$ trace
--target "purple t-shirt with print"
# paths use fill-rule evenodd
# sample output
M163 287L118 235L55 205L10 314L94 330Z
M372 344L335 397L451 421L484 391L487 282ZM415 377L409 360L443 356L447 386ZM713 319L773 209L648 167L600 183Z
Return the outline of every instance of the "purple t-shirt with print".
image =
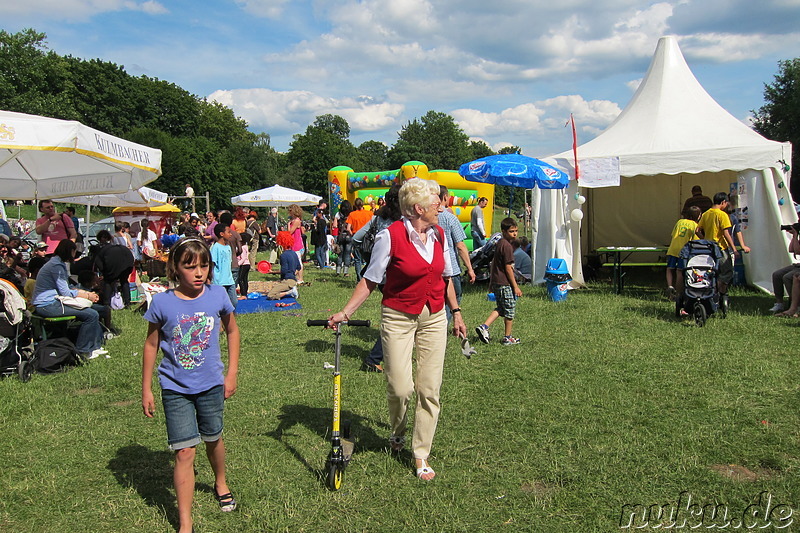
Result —
M221 358L219 339L221 318L235 311L224 287L213 285L206 285L202 294L196 298L189 300L179 299L172 289L153 296L151 304L144 316L147 321L160 325L160 345L163 357L158 369L161 388L187 394L197 394L224 383L223 371L224 367Z

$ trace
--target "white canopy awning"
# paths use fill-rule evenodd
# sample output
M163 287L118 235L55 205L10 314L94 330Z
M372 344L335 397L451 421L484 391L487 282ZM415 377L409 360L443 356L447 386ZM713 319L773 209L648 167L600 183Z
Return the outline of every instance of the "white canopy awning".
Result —
M119 193L138 188L156 179L161 173L161 151L131 142L94 129L77 122L0 110L0 198L11 200L53 199L64 197Z
M278 185L273 186L236 196L231 198L231 204L238 206L261 207L275 207L288 206L294 204L302 206L317 205L322 197L308 193L288 188Z
M94 206L119 207L153 207L163 205L168 203L168 197L167 193L146 187L141 187L136 190L130 190L124 193L117 194L90 195L60 198L56 199L57 202L73 203Z

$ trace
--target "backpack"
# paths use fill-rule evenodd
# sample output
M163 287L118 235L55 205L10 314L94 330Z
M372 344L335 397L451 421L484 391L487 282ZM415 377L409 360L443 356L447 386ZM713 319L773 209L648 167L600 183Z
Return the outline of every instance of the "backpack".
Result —
M65 367L79 365L78 353L74 344L68 338L54 338L40 341L35 350L33 360L34 369L40 373L46 374L53 373L65 370Z
M376 220L372 220L369 227L367 231L364 235L362 239L360 247L360 251L367 256L370 256L374 245L376 236L378 232L378 224Z

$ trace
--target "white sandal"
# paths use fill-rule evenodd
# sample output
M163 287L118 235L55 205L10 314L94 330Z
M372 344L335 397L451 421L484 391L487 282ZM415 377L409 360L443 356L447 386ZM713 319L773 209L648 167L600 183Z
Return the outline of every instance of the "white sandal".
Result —
M424 481L430 481L434 479L436 474L434 470L428 465L427 460L422 460L423 466L416 468L416 476ZM431 474L435 476L428 479L422 479L422 475L427 475Z
M405 441L405 437L401 436L391 435L389 438L389 442L391 450L396 453L402 452L404 448Z

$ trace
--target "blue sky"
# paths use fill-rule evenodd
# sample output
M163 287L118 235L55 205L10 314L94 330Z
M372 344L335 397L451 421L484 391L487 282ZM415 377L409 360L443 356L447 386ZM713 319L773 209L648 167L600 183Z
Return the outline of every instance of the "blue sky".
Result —
M609 125L629 101L648 66L660 35L675 35L694 74L712 97L742 122L763 104L763 87L777 72L777 61L800 56L800 0L669 0L657 3L637 0L505 0L499 3L482 0L237 0L233 1L137 0L29 0L0 3L0 28L13 33L28 27L47 34L48 46L57 53L88 59L97 58L124 66L128 73L168 80L198 96L220 101L246 120L253 131L270 133L274 149L287 151L293 134L304 132L316 116L330 112L348 119L354 144L373 139L392 145L403 125L432 109L452 115L471 138L483 140L495 149L511 144L520 146L526 155L541 157L571 148L571 132L563 126L571 113L575 116L580 143L588 141Z

